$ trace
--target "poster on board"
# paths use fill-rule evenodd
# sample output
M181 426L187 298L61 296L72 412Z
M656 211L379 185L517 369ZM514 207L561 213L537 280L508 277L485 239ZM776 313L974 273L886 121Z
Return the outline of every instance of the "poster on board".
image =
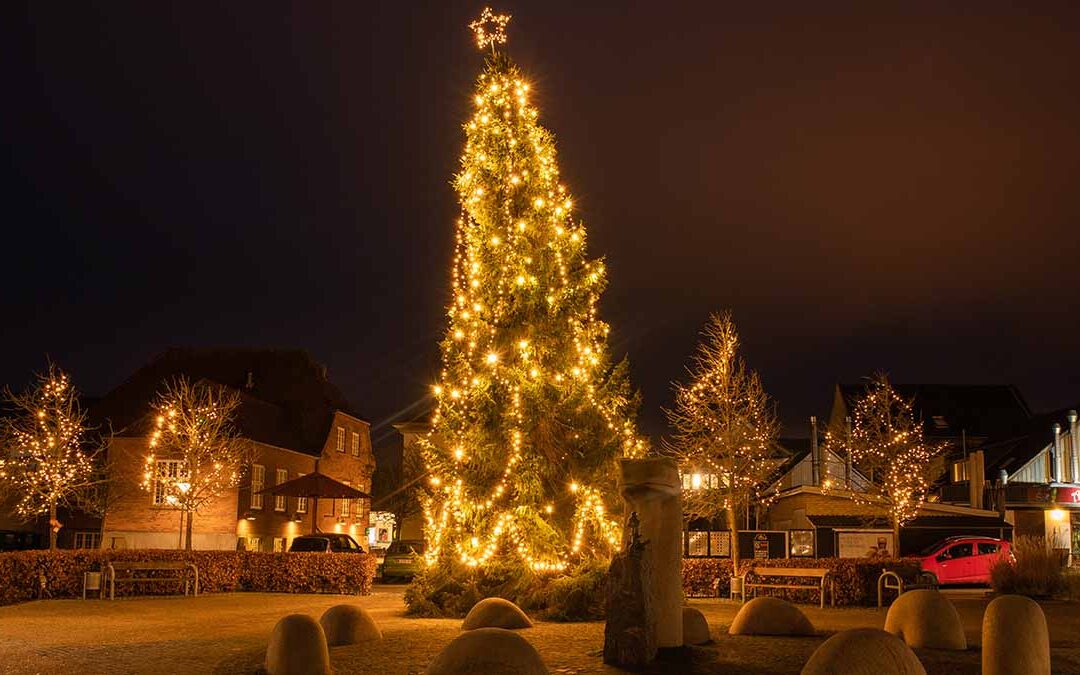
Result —
M838 557L843 558L891 557L892 540L893 534L891 530L836 530Z

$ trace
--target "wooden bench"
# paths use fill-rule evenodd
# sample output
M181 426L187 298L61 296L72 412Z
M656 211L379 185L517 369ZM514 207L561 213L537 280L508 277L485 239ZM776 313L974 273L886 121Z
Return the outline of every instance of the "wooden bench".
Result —
M193 595L197 597L199 590L199 581L198 570L195 564L178 561L118 561L107 564L106 571L108 579L110 601L115 598L115 585L127 583L131 584L155 582L183 581L184 595L189 595L189 589L193 591ZM139 575L138 572L152 572L148 575ZM162 575L161 572L175 572L171 575ZM118 575L117 572L126 572L126 575Z
M821 609L825 606L825 592L828 587L831 600L831 605L835 607L835 590L832 586L830 576L830 570L826 568L799 568L759 567L751 566L742 576L742 582L743 599L745 602L748 590L760 588L798 589L815 590L819 592ZM765 583L760 580L768 578L807 579L809 583Z
M879 609L883 606L883 594L885 590L897 590L897 598L907 590L926 589L938 590L939 584L936 574L926 571L920 571L914 581L905 581L898 573L883 569L877 585L877 600Z

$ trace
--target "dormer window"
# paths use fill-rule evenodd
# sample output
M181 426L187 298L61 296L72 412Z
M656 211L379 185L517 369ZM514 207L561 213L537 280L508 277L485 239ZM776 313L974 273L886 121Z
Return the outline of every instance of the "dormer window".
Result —
M345 428L342 426L338 426L336 429L336 451L344 453L345 451Z
M359 457L360 451L360 434L357 432L351 432L351 454L355 457Z
M943 415L935 415L931 417L936 430L947 430L949 426Z

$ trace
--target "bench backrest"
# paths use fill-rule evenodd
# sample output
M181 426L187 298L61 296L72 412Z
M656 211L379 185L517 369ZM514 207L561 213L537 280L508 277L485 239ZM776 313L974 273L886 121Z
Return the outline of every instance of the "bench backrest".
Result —
M830 570L826 568L790 568L768 567L757 567L751 566L747 571L757 576L790 577L813 577L822 578L829 574Z
M159 570L163 569L172 570L182 570L192 567L191 563L175 561L117 561L110 564L114 570Z

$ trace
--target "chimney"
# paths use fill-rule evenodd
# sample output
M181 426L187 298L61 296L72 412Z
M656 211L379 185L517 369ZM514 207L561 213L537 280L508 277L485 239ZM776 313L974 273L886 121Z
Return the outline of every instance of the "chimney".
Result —
M1062 426L1058 423L1054 423L1052 427L1053 437L1053 442L1049 449L1050 473L1050 482L1055 483L1060 482L1061 435Z
M1071 474L1071 481L1074 483L1080 483L1080 424L1076 410L1069 410L1067 416L1070 427L1069 435Z
M815 415L810 417L811 433L811 442L812 482L814 486L821 486L821 464L818 443L817 420Z
M246 379L244 389L251 390L255 387L253 371L249 370L246 375Z
M983 451L979 450L969 454L967 460L967 465L969 488L969 501L972 508L983 508L984 477L985 471L984 458Z

